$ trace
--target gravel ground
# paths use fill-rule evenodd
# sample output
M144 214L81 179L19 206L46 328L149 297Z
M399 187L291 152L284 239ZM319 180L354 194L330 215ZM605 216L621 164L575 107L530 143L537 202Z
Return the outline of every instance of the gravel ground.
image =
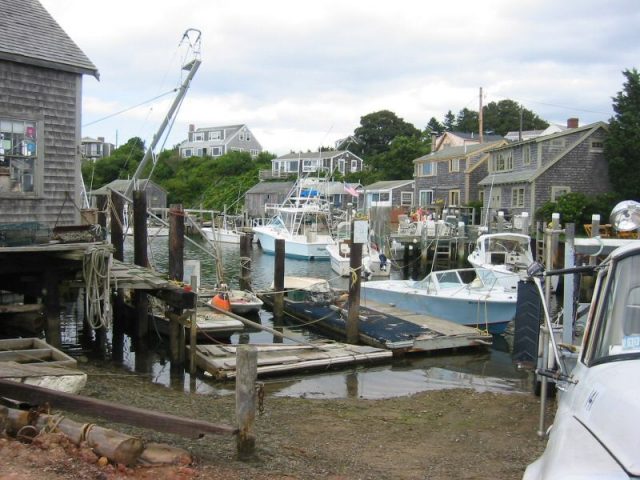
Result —
M426 392L407 397L381 400L346 399L336 400L317 400L266 396L264 413L256 418L256 455L251 461L238 461L235 440L232 436L213 436L195 440L122 425L69 412L64 413L76 421L93 421L102 426L140 437L146 442L159 442L187 449L195 458L194 465L128 469L112 465L98 467L96 455L58 440L44 440L28 446L4 439L0 445L0 458L3 464L0 479L131 478L276 479L513 479L521 477L526 466L542 452L545 443L536 436L540 400L531 394L478 393L472 390L456 389ZM122 371L116 374L93 365L82 365L90 379L81 394L133 406L229 425L234 423L235 400L233 396L216 396L186 393L150 382L148 377ZM556 405L550 402L548 419Z

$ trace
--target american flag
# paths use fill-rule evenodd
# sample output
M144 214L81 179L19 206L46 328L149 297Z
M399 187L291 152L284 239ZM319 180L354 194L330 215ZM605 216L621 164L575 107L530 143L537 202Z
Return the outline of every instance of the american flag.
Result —
M359 194L356 189L352 186L347 184L344 184L344 188L346 192L350 194L351 196L358 197L359 195Z

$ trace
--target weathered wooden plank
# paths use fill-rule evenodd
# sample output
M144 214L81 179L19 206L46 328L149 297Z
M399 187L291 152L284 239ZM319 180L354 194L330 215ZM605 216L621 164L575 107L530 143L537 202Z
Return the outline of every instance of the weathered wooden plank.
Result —
M59 392L40 387L22 384L12 381L0 379L0 395L20 401L47 403L54 408L100 417L118 423L122 423L163 432L181 435L188 438L201 438L207 434L220 434L231 435L237 433L237 429L228 425L221 425L199 420L191 419L130 406L125 406L93 398Z
M50 349L46 348L40 349L26 349L10 351L0 351L0 362L11 361L24 363L25 362L30 362L46 360L52 358L52 353Z

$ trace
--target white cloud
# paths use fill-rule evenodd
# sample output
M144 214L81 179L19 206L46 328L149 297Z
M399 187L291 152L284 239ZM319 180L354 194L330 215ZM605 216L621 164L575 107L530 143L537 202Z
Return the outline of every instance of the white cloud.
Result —
M578 116L583 124L611 117L611 98L622 88L622 70L635 67L640 51L640 11L635 0L618 0L608 8L594 0L528 0L450 1L444 5L412 0L353 2L326 0L311 3L289 0L234 2L123 0L40 0L101 71L100 83L87 76L84 81L83 118L86 124L145 101L175 87L179 81L180 39L187 27L202 30L202 66L196 76L171 133L168 147L184 138L190 122L202 126L247 123L265 149L280 154L293 150L315 149L353 132L362 116L386 108L422 129L432 116L441 120L449 109L455 114L462 108L477 110L479 87L483 87L485 103L509 98L518 102L548 121L564 123L568 117ZM82 135L103 136L120 143L135 135L149 141L171 102L171 96L87 127Z

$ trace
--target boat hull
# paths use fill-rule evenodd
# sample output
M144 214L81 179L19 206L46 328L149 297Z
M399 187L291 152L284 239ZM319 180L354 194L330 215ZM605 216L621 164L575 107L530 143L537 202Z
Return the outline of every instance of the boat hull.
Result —
M516 303L516 295L504 300L470 293L466 296L462 291L458 291L456 297L444 295L437 296L428 294L424 289L413 288L414 281L382 281L370 282L362 285L361 298L364 304L368 301L394 305L405 310L420 314L424 314L451 321L458 324L479 328L493 334L502 334L509 323L515 317Z
M333 243L333 239L329 236L322 235L318 235L315 241L308 241L305 237L300 235L294 236L286 236L268 227L254 227L253 231L262 249L265 253L274 254L275 250L276 239L283 239L285 243L285 256L292 258L311 260L329 260L329 254L326 248L329 244Z

